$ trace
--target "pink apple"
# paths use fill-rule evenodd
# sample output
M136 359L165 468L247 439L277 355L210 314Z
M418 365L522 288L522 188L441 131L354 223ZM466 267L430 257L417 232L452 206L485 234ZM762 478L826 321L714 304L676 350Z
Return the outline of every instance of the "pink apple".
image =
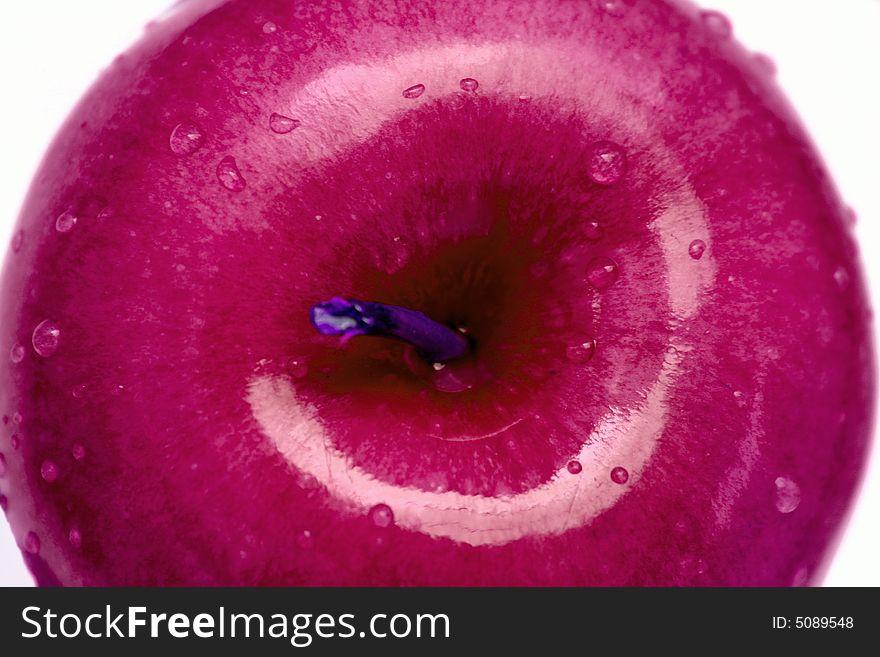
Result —
M872 420L873 354L862 276L842 204L813 147L761 62L734 42L725 18L681 3L628 0L528 3L509 1L294 3L287 0L190 1L180 4L110 68L69 118L36 176L8 254L0 295L0 335L8 352L0 376L0 497L29 567L41 584L240 584L785 585L810 582L822 571L858 481ZM395 306L394 340L352 334L376 331L335 297ZM336 319L344 342L314 330Z

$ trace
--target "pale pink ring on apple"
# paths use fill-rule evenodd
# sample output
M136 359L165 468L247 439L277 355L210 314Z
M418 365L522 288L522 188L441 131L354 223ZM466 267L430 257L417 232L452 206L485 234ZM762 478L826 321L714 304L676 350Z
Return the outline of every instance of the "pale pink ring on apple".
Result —
M557 534L586 523L614 504L635 483L651 456L664 426L667 392L678 376L678 366L690 348L672 332L669 343L671 349L639 408L609 410L572 458L582 463L583 471L574 478L564 465L541 485L518 494L495 497L463 494L455 491L435 492L381 481L356 465L332 445L314 410L297 397L294 380L278 376L257 376L248 385L248 402L265 435L294 469L318 482L341 505L361 514L377 504L390 504L400 527L472 545L503 544L528 536ZM423 97L445 92L456 71L479 65L482 88L505 87L518 94L517 81L505 77L530 67L546 65L545 89L530 87L533 97L569 85L572 95L591 100L593 116L618 114L621 106L612 95L596 99L589 61L560 61L560 53L571 52L565 47L554 48L495 44L478 47L459 45L424 50L370 66L347 66L331 69L289 100L288 109L294 115L314 118L301 131L299 159L318 160L345 147L353 137L363 138L380 127L381 112L360 113L342 103L318 104L300 100L324 97L332 90L346 89L345 97L385 109L390 117L412 102L394 93L399 79L421 80L429 91ZM703 209L682 172L680 189L660 201L667 209L650 226L661 244L664 257L672 324L695 316L700 304L700 294L711 285L717 270L710 252L699 261L688 257L688 246L694 238L711 244ZM650 122L647 116L628 115L630 135L647 132ZM630 485L617 485L608 474L625 459ZM666 156L658 159L667 163L671 175L676 167ZM317 132L323 127L344 125L344 129ZM601 312L601 302L597 297L595 312ZM388 76L387 71L401 71L401 75ZM646 138L644 144L658 143Z
M476 46L464 43L430 48L421 43L417 50L367 65L342 65L330 69L289 96L280 94L272 103L288 116L309 117L296 130L294 139L276 143L289 160L301 163L303 172L311 165L329 159L355 144L364 141L385 123L413 108L413 103L430 102L453 93L462 95L457 82L461 70L480 70L480 89L495 95L509 93L512 98L520 98L525 89L531 98L554 97L562 112L572 109L565 102L579 101L580 113L594 120L604 118L608 125L626 124L626 135L631 138L648 132L652 123L652 108L644 105L646 80L631 83L633 89L611 86L629 81L626 70L598 53L591 53L589 44L549 41L541 46L523 43L492 43ZM244 142L235 155L243 161L266 159L265 144ZM426 91L415 100L402 96L402 80L424 83ZM658 107L663 107L669 90L657 79L654 90L646 96ZM658 163L666 164L671 175L677 168L670 155L655 153ZM542 76L525 78L525 73L537 69L544 71ZM556 97L560 89L567 89L569 100ZM686 180L686 174L682 170L675 179ZM244 133L248 127L243 116L241 129ZM595 94L598 87L606 90L604 95ZM334 98L334 103L319 102L325 98ZM296 177L296 170L288 170L286 174ZM360 111L360 106L369 107L371 111Z

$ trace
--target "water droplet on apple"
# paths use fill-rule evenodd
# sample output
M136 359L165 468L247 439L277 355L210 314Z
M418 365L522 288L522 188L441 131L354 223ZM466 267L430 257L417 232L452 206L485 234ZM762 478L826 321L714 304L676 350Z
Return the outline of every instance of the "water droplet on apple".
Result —
M34 329L32 337L32 345L37 354L43 357L48 357L55 353L58 347L61 333L60 329L55 323L50 320L44 320Z
M531 101L532 97L531 95L527 94L521 94L518 96L518 100L523 103Z
M610 258L603 256L599 256L590 261L587 267L587 278L590 284L597 290L602 290L611 286L617 279L619 275L619 269L617 264Z
M23 415L19 412L17 411L13 414L12 419L13 423L19 425L21 424L23 420Z
M587 170L588 175L593 182L603 185L611 185L619 181L623 176L626 170L626 156L621 146L609 141L600 141L593 144L590 148Z
M16 434L12 434L10 441L11 446L16 450L19 448L20 444L20 439L18 435Z
M456 92L451 95L449 100L448 105L451 109L458 110L463 108L467 100L467 93Z
M787 514L796 510L800 503L801 499L801 494L799 486L790 478L786 476L780 476L775 479L776 494L775 499L775 506L780 513Z
M59 233L67 233L77 224L77 217L69 211L66 211L57 217L55 225L56 229Z
M628 481L629 475L628 471L624 467L617 466L612 469L610 474L611 480L615 483L620 484L624 484Z
M18 253L21 249L23 245L24 239L24 230L18 230L13 236L11 242L11 248L14 253Z
M464 78L460 80L459 86L462 90L466 92L474 92L478 89L479 85L477 80L473 78Z
M194 152L202 145L204 138L204 133L197 124L190 122L183 122L174 127L169 138L169 145L170 149L174 154L182 156L190 154Z
M16 364L21 362L23 360L25 353L25 348L20 344L16 343L11 347L10 352L10 358L11 362Z
M599 223L594 220L584 222L583 229L583 233L586 238L591 241L597 241L601 239L604 231Z
M711 10L707 10L700 13L701 20L707 28L719 37L724 38L729 38L732 33L732 25L729 19L723 14L717 11Z
M289 133L300 126L301 122L299 120L274 112L269 116L269 126L271 131L277 134L285 134Z
M262 27L262 31L266 34L271 34L277 32L277 25L270 21L266 21Z
M763 53L755 53L754 59L758 66L767 74L771 76L775 75L777 71L775 61L767 55Z
M295 379L303 379L308 373L308 364L304 359L298 358L291 358L287 361L286 368L291 377Z
M453 367L449 367L433 368L433 384L436 390L447 393L460 393L471 389L486 379L487 373L483 368L478 365L470 365L466 364Z
M34 531L29 531L26 536L24 542L24 550L34 555L39 554L41 545L39 536Z
M694 239L690 244L688 248L688 253L692 259L699 260L703 255L705 251L706 245L704 241L699 239Z
M848 284L850 279L848 271L842 266L838 266L835 270L833 274L834 279L837 284L840 288L845 288Z
M7 461L5 455L2 453L0 453L0 477L4 477L7 472Z
M235 158L231 156L226 156L221 159L217 166L216 173L218 179L223 186L227 189L234 192L241 192L246 186L246 182L238 168Z
M686 558L679 561L679 566L684 574L692 577L696 575L703 575L706 571L706 563L703 559L697 558Z
M582 470L582 464L577 460L570 460L566 466L569 473L574 474L579 474Z
M296 538L297 545L303 549L309 549L313 547L314 543L314 539L312 533L308 530L304 530L299 532Z
M634 0L600 0L600 7L609 15L615 17L622 17L626 11L627 6L631 6L634 4Z
M420 97L424 92L426 88L424 84L419 83L419 84L414 85L407 88L402 92L403 97L409 99L414 99Z
M588 339L586 341L568 346L566 353L566 358L573 363L583 364L589 362L595 353L596 343L594 339Z
M83 445L79 444L74 444L71 451L73 458L77 461L81 461L85 457L86 451Z
M390 526L394 523L394 517L392 509L386 504L377 504L369 510L368 515L371 522L377 527L382 528L386 528Z
M792 579L791 587L804 587L808 586L809 580L809 570L805 567L800 567L795 573Z
M51 483L57 480L59 472L57 464L50 460L44 460L40 469L41 476L46 482Z
M69 530L68 537L69 543L75 548L77 549L81 547L82 539L81 532L76 528L72 528Z

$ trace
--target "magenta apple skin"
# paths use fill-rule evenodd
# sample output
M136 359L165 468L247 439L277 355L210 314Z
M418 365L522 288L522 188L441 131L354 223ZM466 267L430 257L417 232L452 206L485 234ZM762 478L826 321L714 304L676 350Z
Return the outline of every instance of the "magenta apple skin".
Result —
M105 72L65 124L35 177L6 260L2 284L2 409L0 497L26 561L40 584L647 585L793 585L819 580L860 478L872 424L874 375L869 312L856 247L833 181L765 67L695 7L669 2L318 2L190 0L177 6ZM404 305L468 330L477 345L470 357L436 372L399 343L360 337L343 346L313 330L308 319L310 305L337 295Z

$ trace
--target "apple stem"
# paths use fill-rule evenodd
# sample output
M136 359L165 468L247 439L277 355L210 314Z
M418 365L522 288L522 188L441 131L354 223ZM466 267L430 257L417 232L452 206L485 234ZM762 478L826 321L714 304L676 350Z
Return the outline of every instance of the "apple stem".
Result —
M334 297L330 300L313 305L310 312L311 322L321 335L340 335L345 342L358 335L370 335L397 339L411 344L421 356L432 363L442 363L462 357L469 352L469 343L466 337L457 331L431 319L421 312L402 307L379 303Z

